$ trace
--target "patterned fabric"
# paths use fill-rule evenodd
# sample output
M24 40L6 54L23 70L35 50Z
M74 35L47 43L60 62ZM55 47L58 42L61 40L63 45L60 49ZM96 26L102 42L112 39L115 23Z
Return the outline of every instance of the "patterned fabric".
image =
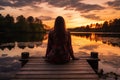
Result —
M52 30L49 34L48 39L48 44L46 54L47 61L51 63L65 63L70 61L70 54L73 54L73 52L71 44L71 40L70 33L68 32L66 32L65 40L64 41L60 41L56 36L55 32L53 31Z

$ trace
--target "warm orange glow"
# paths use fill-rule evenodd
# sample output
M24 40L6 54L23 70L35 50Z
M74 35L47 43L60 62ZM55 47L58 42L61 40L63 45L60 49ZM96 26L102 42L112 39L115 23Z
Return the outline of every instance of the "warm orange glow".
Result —
M15 17L20 15L24 15L26 17L30 16L37 17L43 16L46 17L50 17L52 18L48 20L40 19L44 22L43 23L49 26L53 27L55 18L58 16L62 16L64 17L66 22L66 26L67 28L71 28L88 25L92 23L92 24L96 23L100 23L106 20L112 20L110 19L120 18L120 14L119 16L120 10L118 10L113 7L106 4L109 1L115 1L113 0L99 0L101 1L95 0L82 0L82 1L80 0L78 3L80 2L82 4L87 6L88 4L91 5L97 5L105 8L99 10L95 9L97 7L93 7L91 6L93 9L90 8L90 10L89 10L89 6L88 9L89 11L86 12L84 12L82 11L87 9L84 5L83 7L85 8L80 7L80 10L78 5L77 5L72 8L71 6L71 9L66 9L67 7L69 8L70 4L69 5L69 6L64 6L66 5L62 3L57 5L57 4L53 2L54 3L48 3L47 1L42 3L33 4L31 7L31 5L18 7L4 6L2 7L5 9L1 10L0 9L0 13L4 15L5 16L6 14L10 14L14 16ZM12 2L13 5L16 2ZM61 7L59 6L60 4L61 6ZM68 4L67 2L66 4ZM72 6L72 3L71 4Z
M90 37L90 40L95 40L96 36L95 37L95 33L92 33Z
M82 51L88 53L92 52L93 51L99 52L99 55L108 55L106 56L110 55L111 52L111 54L120 55L119 50L120 50L119 47L114 47L110 45L104 44L102 43L102 39L94 36L96 35L94 34L92 34L90 38L91 39L93 40L86 39L85 37L81 38L83 37L73 36L72 37L72 43L75 54L76 53L80 51ZM84 46L85 49L83 49ZM93 49L90 48L94 47L93 48ZM97 40L99 41L96 41Z

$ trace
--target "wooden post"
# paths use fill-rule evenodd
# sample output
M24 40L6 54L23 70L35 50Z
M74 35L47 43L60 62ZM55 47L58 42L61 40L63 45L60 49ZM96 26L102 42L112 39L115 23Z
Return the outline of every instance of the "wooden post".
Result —
M91 58L98 58L98 52L91 52Z
M22 52L21 55L21 60L20 58L21 64L22 68L28 61L29 56L29 52Z
M23 59L28 59L29 57L29 52L22 52L21 57Z
M98 73L98 60L99 62L98 56L98 52L91 52L91 54L90 59L87 60L88 62L96 73Z

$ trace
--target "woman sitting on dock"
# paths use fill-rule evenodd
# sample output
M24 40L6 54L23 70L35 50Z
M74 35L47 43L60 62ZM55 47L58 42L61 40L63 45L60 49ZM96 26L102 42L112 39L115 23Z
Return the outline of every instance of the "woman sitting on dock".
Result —
M55 29L49 32L48 41L47 49L46 54L45 56L47 61L51 63L61 64L62 63L66 63L70 61L70 56L73 60L77 60L79 59L74 57L76 56L74 56L72 47L71 43L71 39L70 32L67 31L65 27L65 22L63 17L59 16L58 16L55 21L54 28Z

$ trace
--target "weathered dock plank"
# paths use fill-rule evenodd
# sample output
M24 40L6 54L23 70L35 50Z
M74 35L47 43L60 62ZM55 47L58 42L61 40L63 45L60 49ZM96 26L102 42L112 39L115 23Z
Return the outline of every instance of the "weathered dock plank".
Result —
M94 74L94 71L88 71L82 70L84 71L23 71L16 73L19 74L23 75L28 74L35 74L33 75L38 74L42 74L40 75L45 74L43 75L47 74L45 75L50 74L60 74L58 75L63 74Z
M12 79L15 80L57 80L55 79ZM56 79L59 80L97 80L95 79Z
M46 62L43 58L37 57L31 57L26 65L23 67L21 69L15 76L12 80L98 80L98 77L94 71L88 63L86 59L89 57L83 57L79 59L81 60L77 60L73 61L71 59L71 62L66 64L60 65L51 64Z
M35 79L94 79L98 77L94 74L85 74L87 75L83 74L75 74L69 75L71 74L65 74L67 75L63 74L59 75L60 74L56 75L58 74L51 75L53 74L46 75L42 74L42 75L37 74L33 75L28 74L26 75L18 75L16 78L20 79L18 78L26 79L32 79L30 78Z

